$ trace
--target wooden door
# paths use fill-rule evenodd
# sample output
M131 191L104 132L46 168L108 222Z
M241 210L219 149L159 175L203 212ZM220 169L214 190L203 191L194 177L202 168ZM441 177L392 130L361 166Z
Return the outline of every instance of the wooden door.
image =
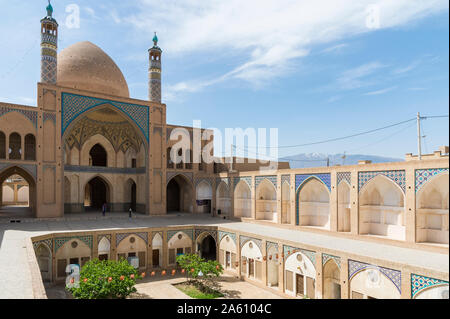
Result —
M296 291L297 295L304 295L304 276L299 274L296 274Z
M153 267L159 267L159 249L155 250L153 250L152 253L152 261Z

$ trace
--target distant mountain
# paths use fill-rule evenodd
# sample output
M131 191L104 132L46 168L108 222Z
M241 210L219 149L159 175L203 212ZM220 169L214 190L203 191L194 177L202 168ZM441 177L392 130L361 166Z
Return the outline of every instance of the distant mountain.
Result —
M297 155L280 158L280 161L288 161L291 168L297 168L318 167L327 166L327 158L329 158L329 166L344 165L353 165L358 164L358 161L365 160L369 160L373 163L396 162L400 162L405 160L403 159L369 155L353 154L355 155L346 154L343 160L343 154L339 154L329 155L318 153L311 153L307 154L303 153Z

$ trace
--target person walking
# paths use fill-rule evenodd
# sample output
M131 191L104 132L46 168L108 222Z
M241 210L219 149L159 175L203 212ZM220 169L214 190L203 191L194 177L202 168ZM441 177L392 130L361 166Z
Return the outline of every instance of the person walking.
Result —
M131 220L132 216L132 209L130 206L129 211L129 217Z
M105 201L104 204L102 206L102 215L105 216L107 207L107 205Z

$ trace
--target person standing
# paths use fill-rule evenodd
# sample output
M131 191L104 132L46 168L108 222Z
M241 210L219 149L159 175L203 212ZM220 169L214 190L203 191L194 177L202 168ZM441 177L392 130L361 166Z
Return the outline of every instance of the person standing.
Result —
M129 217L131 220L132 216L132 209L130 206L129 211Z
M107 207L107 205L105 201L104 204L102 206L102 215L105 216Z

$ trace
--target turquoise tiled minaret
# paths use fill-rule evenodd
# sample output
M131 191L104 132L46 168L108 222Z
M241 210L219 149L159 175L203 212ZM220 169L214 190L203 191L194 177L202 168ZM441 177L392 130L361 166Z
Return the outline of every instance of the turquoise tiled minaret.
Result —
M155 34L153 38L154 46L149 49L149 97L149 101L161 103L161 58L162 50L157 46L158 38L155 31Z
M49 3L46 9L48 14L41 20L41 82L43 83L56 84L57 78L57 46L58 28L58 24L56 20L52 17L53 12L53 8L49 1Z

